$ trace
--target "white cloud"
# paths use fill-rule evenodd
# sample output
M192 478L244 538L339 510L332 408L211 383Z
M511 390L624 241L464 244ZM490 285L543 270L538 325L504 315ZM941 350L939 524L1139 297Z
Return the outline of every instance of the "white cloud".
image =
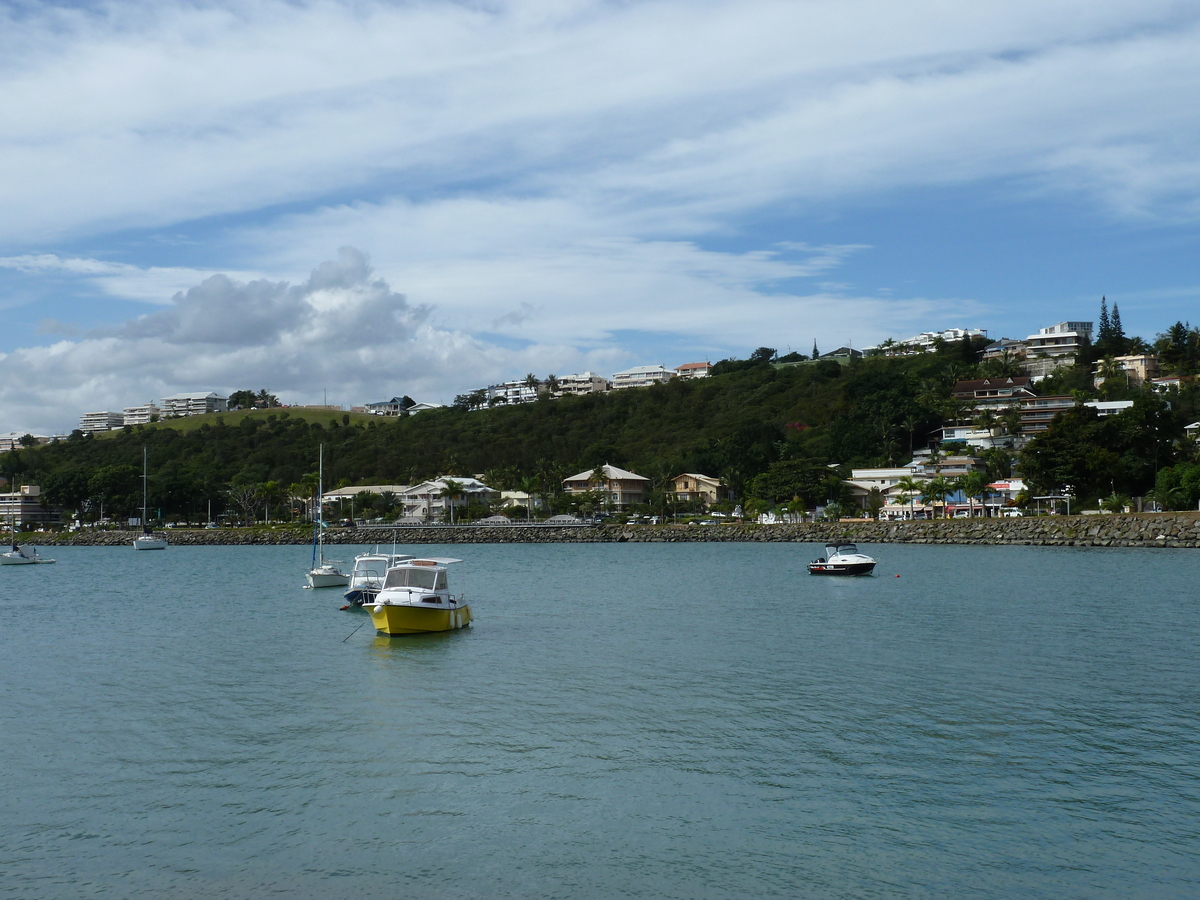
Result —
M12 14L4 24L7 63L0 71L0 169L21 174L0 185L0 238L13 242L238 213L340 193L456 191L465 182L588 199L584 206L647 210L674 226L711 227L717 213L753 209L764 202L1003 175L1035 177L1095 195L1118 209L1192 208L1200 176L1192 160L1200 110L1194 89L1200 74L1195 11L1168 0L1095 4L1076 0L948 7L944 3L812 2L501 3L485 7L433 2L294 5L262 0L241 4L127 4Z
M426 309L411 304L372 273L363 254L346 247L335 261L323 263L301 284L260 281L240 282L219 274L176 296L167 308L76 340L62 340L46 347L24 348L0 356L0 403L12 428L44 433L69 431L84 411L121 408L183 390L226 390L266 386L292 402L318 402L327 388L331 403L358 404L400 391L424 399L448 400L458 392L519 372L592 366L608 369L620 355L608 349L586 354L568 346L532 345L519 350L501 348L458 331L430 326Z
M779 210L930 186L1002 182L1014 193L1082 196L1119 220L1193 221L1199 213L1200 12L1174 0L1020 0L1005 4L886 3L882 0L571 2L305 2L169 2L0 8L0 194L0 267L32 277L78 279L105 295L157 304L158 313L81 338L15 351L1 362L10 409L32 418L55 389L53 409L122 405L173 389L257 385L315 395L326 384L355 401L400 389L439 397L516 372L615 367L633 361L613 337L634 330L722 352L761 344L866 343L946 324L984 325L980 303L856 285L839 268L867 247L777 225ZM412 298L391 318L396 296L342 258L335 268L351 280L322 288L304 274L314 261L346 243L369 251L381 275ZM777 218L756 250L723 251L753 222L768 207ZM156 227L206 236L184 253L143 234ZM43 332L71 337L70 326L47 320ZM359 333L385 325L387 335L373 344Z

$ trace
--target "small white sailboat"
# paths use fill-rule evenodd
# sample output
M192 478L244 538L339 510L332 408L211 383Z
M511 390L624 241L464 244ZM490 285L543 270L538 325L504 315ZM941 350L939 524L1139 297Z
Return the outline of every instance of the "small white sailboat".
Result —
M325 526L323 520L323 445L320 446L319 457L318 499L314 513L314 531L312 567L306 575L308 588L344 587L348 585L351 576L342 572L338 566L341 560L325 560L323 553L323 530Z
M56 560L43 558L37 553L36 548L25 545L17 545L17 525L15 512L11 521L12 534L11 550L0 555L0 565L18 565L51 564Z
M14 540L11 550L0 555L0 565L17 565L52 564L56 562L54 558L43 558L37 552L36 548L26 545L18 545Z
M154 535L149 526L147 517L148 479L148 462L147 449L143 447L143 501L141 522L143 531L142 535L134 539L132 547L136 550L160 550L168 548L168 541L163 537Z

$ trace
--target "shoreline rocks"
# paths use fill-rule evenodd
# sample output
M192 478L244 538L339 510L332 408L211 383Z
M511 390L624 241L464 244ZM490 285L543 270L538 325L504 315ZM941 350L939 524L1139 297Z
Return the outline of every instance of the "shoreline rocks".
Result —
M926 544L1200 548L1200 518L1194 512L1128 515L934 520L909 522L880 522L860 521L774 525L726 524L711 526L673 526L616 525L557 527L516 525L496 526L404 526L330 530L325 536L326 545L413 544L676 542L782 542L819 543L839 539L867 543L922 543ZM174 529L167 532L172 544L182 546L213 545L302 545L311 542L311 532L307 529L250 529ZM24 542L38 546L125 546L137 535L133 530L30 535Z

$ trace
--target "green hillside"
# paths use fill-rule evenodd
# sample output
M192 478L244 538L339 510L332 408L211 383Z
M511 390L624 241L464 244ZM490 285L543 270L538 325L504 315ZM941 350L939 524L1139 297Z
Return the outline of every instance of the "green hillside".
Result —
M257 488L266 496L281 497L315 471L319 446L324 444L326 485L413 483L432 476L486 474L494 487L514 487L529 479L553 492L563 477L608 462L649 476L658 490L668 478L686 471L723 476L737 491L773 502L800 496L811 504L827 499L849 467L903 463L945 419L967 414L949 394L954 381L979 374L978 345L952 345L930 354L779 367L762 358L718 363L712 377L611 393L471 411L450 407L394 419L308 409L253 410L161 422L90 437L77 433L63 442L0 454L0 472L16 483L40 483L49 500L72 509L95 510L102 501L107 515L131 512L139 505L142 446L149 450L151 503L167 517L198 517L211 499L217 511L228 501L230 488ZM1092 427L1081 412L1071 431L1083 448L1043 452L1034 441L1027 456L1032 476L1049 480L1074 477L1071 464L1085 470L1076 483L1082 490L1144 492L1152 487L1157 471L1175 460L1174 440L1197 408L1193 398L1164 411L1160 400L1147 396L1138 406L1157 423L1156 443L1114 426ZM1007 475L1012 461L1003 451L991 452L993 475ZM1089 441L1107 443L1105 460L1088 453Z

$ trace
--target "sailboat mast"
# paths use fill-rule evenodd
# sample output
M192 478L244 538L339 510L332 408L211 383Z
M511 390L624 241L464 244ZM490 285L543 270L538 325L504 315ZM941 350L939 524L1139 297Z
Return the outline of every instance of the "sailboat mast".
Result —
M142 521L143 533L149 534L147 518L148 496L148 454L147 447L143 446L143 496Z

